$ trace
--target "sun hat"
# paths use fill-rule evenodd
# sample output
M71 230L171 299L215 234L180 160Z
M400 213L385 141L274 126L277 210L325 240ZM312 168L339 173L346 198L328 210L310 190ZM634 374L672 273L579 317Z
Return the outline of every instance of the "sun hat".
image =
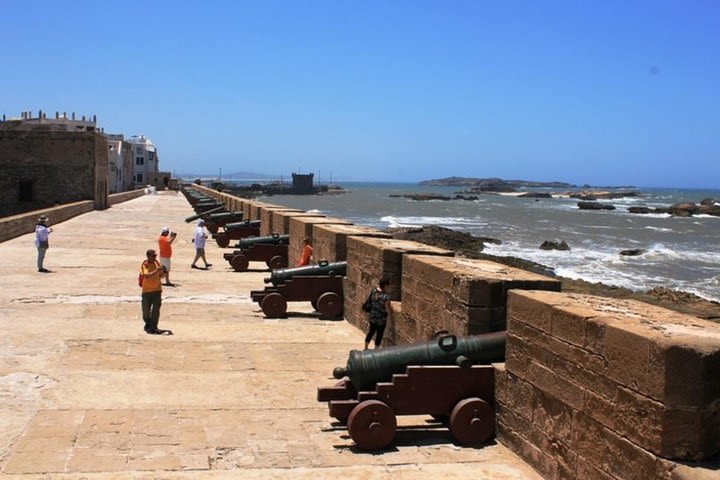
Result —
M38 218L38 222L45 222L49 221L49 219L46 215L42 215Z
M161 229L161 233L165 233L170 231L169 227L164 227Z
M201 219L198 221L198 225L201 226L205 225L205 220Z

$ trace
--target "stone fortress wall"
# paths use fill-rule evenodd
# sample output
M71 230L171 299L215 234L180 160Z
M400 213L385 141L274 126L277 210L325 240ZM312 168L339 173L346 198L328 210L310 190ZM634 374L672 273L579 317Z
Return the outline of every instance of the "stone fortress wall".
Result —
M239 198L196 185L192 187L224 203L228 209L243 210L291 236L291 248L299 255L298 236L312 234L316 260L348 260L344 300L346 320L364 330L366 319L359 306L382 275L391 277L392 318L386 330L389 343L401 344L424 340L440 330L459 335L506 330L508 339L505 363L496 366L497 439L515 451L547 478L637 479L658 478L674 479L697 478L693 462L706 460L720 452L720 325L642 303L560 292L560 281L487 261L454 257L453 252L414 242L390 239L386 233L365 227L356 227L341 219L320 220L323 215L292 211L285 207Z

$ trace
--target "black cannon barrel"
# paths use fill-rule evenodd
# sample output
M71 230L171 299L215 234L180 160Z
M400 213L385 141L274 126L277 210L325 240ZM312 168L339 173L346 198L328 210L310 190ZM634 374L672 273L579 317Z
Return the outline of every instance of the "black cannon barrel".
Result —
M245 220L247 221L229 223L225 225L225 231L230 230L235 228L239 228L260 227L260 220Z
M243 238L238 241L234 248L239 248L241 249L249 247L256 244L263 244L280 245L289 243L289 235L284 235L275 234L268 236L259 236Z
M230 219L240 221L243 219L243 212L233 211L229 212L213 213L206 216L205 219L210 222L215 222Z
M289 279L298 276L314 276L318 275L329 276L346 276L347 262L332 262L322 261L315 265L310 265L272 270L270 276L264 279L264 283L271 283L275 286L284 283Z
M202 212L192 216L186 218L184 222L189 223L195 220L202 218L204 218L213 213L216 213L222 211L220 210L224 210L224 206L220 206L213 209Z
M405 373L407 366L414 365L438 365L479 364L485 364L504 361L506 336L504 331L480 335L463 337L447 336L429 342L389 347L378 350L351 350L346 367L338 367L333 370L333 375L337 380L347 376L357 391L374 390L376 383L391 380L392 374Z

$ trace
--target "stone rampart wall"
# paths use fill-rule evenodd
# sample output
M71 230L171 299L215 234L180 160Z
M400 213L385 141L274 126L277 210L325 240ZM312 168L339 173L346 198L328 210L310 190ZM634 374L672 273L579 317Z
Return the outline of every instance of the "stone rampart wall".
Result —
M302 250L304 246L304 237L310 238L310 242L314 248L313 227L317 225L352 225L352 223L346 220L330 217L315 217L295 216L290 218L289 223L289 232L290 236L289 251L289 265L295 265L299 262ZM326 258L319 258L314 250L313 255L316 262L322 260Z
M5 241L29 233L34 232L39 217L44 214L48 216L50 220L47 226L50 226L70 219L74 217L94 210L94 200L87 200L34 211L12 216L0 218L0 241Z
M323 216L272 206L260 206L260 222L272 222L272 231L291 235L291 250L299 256L301 238L311 233L317 259L349 262L344 285L345 319L363 331L367 327L366 314L359 308L380 278L390 277L391 314L386 331L387 344L420 342L439 329L462 335L508 328L507 362L496 366L497 429L499 441L513 449L547 478L630 479L679 479L693 478L695 462L720 453L720 325L637 302L559 293L559 281L491 262L454 257L453 252L414 242L390 239L385 233L351 225L324 224Z
M642 303L574 294L514 291L509 294L508 339L505 367L499 369L497 387L499 440L513 449L547 478L582 478L625 479L668 478L675 464L667 459L692 460L706 459L720 451L720 325Z
M110 206L117 204L137 198L143 196L145 192L144 188L134 190L108 195L108 202Z
M278 216L277 226L275 223L275 212L296 213L304 213L300 210L287 208L286 207L270 206L262 206L260 213L260 236L266 236L275 233L282 234L286 234L288 228Z

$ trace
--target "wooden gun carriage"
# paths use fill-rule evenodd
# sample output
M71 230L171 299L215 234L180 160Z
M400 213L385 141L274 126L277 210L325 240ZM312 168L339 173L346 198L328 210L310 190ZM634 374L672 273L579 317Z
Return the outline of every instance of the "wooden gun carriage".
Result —
M223 255L230 265L235 271L242 272L247 270L250 261L260 261L265 262L269 269L274 269L287 267L289 235L284 235L275 234L263 237L255 236L241 239L235 246L236 250L231 253L227 253Z

